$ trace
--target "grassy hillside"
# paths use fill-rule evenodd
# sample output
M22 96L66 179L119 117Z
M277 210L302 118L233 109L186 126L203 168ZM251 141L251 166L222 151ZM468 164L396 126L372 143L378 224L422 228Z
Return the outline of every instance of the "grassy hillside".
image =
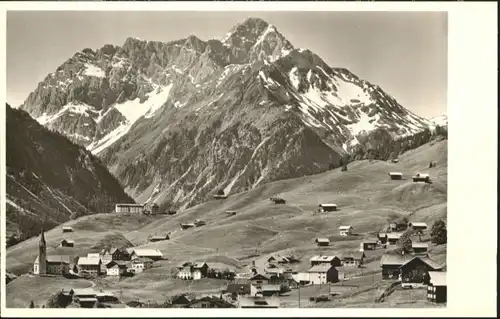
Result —
M186 282L174 279L175 266L189 260L204 260L220 268L245 269L254 259L258 267L262 267L270 253L291 251L303 259L296 269L307 269L310 257L321 252L336 254L356 249L362 240L368 238L373 239L376 232L384 228L390 220L407 215L410 221L425 221L431 226L436 219L446 219L447 195L447 140L436 140L404 154L399 158L399 163L363 160L350 163L347 172L336 169L321 174L270 183L242 193L233 195L225 200L213 200L180 212L176 215L159 217L154 220L141 222L139 217L108 215L90 216L68 223L77 229L73 236L81 239L88 238L81 251L79 240L74 250L82 255L105 236L115 232L121 233L131 243L137 246L160 249L168 260L156 263L155 267L134 277L115 282L105 278L100 285L118 293L122 288L125 301L137 298L155 300L182 289L186 290ZM367 251L367 263L362 270L359 287L344 294L358 306L372 303L380 287L379 260L385 250ZM29 268L36 255L37 240L30 240L8 250L7 257L7 269L14 272ZM205 279L190 286L192 291L219 293L225 284L221 281ZM446 245L430 246L430 257L441 263L446 261ZM321 202L337 203L340 211L318 215L313 213ZM172 232L171 240L153 243L145 243L151 233ZM433 184L412 183L411 176L417 172L430 173ZM342 238L338 235L338 226L352 225L357 236ZM207 225L180 231L180 223L193 221L202 218ZM50 244L55 243L63 237L59 229L54 229L47 233L47 239ZM314 239L321 236L330 238L331 246L324 248L315 247ZM398 171L404 173L404 179L399 181L389 180L388 172ZM286 205L275 205L268 199L276 194L287 200ZM283 303L293 306L297 299L293 291L290 296L281 298ZM228 210L238 211L235 216L228 217L223 213ZM261 256L252 259L247 256L257 251ZM436 162L436 167L428 168L430 161ZM162 290L161 297L156 293ZM338 306L351 306L347 303Z
M116 202L133 202L118 182L109 172L96 157L82 147L75 144L65 137L40 125L25 112L20 110L13 109L7 104L6 113L7 122L6 133L6 167L7 227L8 247L17 240L23 240L37 234L43 226L50 228L65 221L89 214L110 212Z

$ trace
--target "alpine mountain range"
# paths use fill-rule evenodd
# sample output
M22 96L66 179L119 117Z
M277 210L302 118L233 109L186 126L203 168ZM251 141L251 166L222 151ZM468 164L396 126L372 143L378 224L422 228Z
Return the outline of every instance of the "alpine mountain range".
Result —
M122 46L106 45L96 50L86 48L71 57L43 80L19 108L49 129L58 132L97 156L123 186L128 194L138 202L153 202L165 206L173 205L181 209L201 202L212 196L216 190L223 189L226 194L232 194L253 188L267 182L323 172L334 166L338 167L343 159L359 149L375 147L381 133L392 141L436 126L433 121L420 117L406 109L380 87L357 77L347 69L330 66L312 51L294 47L274 26L259 18L249 18L235 26L221 39L202 40L193 35L176 41L164 42L127 38Z

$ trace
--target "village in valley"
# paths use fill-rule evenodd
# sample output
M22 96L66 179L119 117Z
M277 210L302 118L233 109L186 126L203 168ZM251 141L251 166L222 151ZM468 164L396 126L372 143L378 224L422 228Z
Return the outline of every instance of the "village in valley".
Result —
M432 202L433 206L416 204L420 195L431 201L432 194L426 195L437 181L439 185L446 177L445 140L439 140L403 154L400 159L385 161L362 160L323 174L295 179L293 186L285 186L283 181L273 182L270 186L237 194L215 193L210 201L182 211L171 209L162 212L156 203L136 204L116 204L114 212L84 217L43 232L37 237L13 247L7 258L19 270L27 270L7 286L8 303L15 307L100 308L133 307L229 308L344 307L438 307L446 305L446 218L446 202ZM438 156L439 166L433 160L426 166L428 173L407 174L407 166L423 169L425 164L416 157L424 155ZM401 215L401 207L407 207L405 200L412 202L416 210ZM369 189L380 184L380 194ZM312 204L314 199L336 199ZM387 194L393 195L388 202Z

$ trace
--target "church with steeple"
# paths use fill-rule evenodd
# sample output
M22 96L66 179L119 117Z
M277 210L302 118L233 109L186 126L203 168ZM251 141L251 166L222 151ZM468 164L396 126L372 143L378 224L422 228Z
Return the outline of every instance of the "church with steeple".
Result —
M33 274L42 276L47 274L56 275L61 275L69 272L69 268L73 261L73 257L66 255L47 255L47 244L45 238L44 230L42 229L40 236L39 242L39 246L38 255L33 265Z

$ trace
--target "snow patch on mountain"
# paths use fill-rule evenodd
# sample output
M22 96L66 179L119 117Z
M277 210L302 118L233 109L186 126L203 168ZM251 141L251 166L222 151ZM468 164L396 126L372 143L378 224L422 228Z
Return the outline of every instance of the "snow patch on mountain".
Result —
M81 102L74 102L64 106L57 112L52 114L48 114L45 112L40 116L35 119L39 124L44 125L49 124L57 119L66 113L82 115L86 117L90 117L90 113L99 114L90 106Z
M448 119L446 114L442 115L432 118L430 121L435 124L441 126L447 126L448 124Z
M105 76L105 71L101 69L101 68L91 64L87 63L85 65L84 75L102 78L106 77Z

